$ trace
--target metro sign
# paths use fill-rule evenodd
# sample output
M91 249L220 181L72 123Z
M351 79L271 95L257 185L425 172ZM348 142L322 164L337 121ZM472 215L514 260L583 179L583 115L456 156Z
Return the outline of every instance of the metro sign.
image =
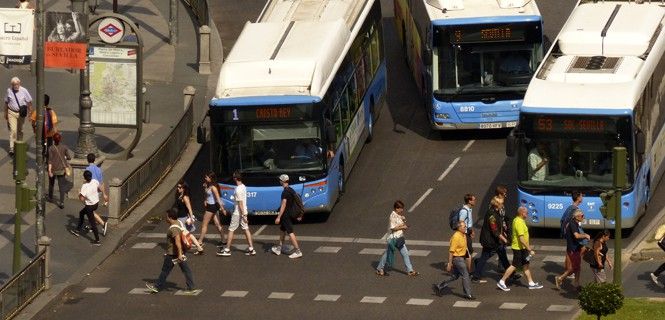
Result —
M122 22L117 19L108 17L104 19L100 22L98 30L98 34L102 41L106 43L116 43L123 39L124 33L124 26Z

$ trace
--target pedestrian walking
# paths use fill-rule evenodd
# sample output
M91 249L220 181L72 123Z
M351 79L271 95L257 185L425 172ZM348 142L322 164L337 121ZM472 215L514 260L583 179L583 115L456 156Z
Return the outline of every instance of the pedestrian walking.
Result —
M189 186L183 179L180 179L176 186L175 203L174 208L177 213L177 218L182 228L186 230L191 234L196 230L195 225L196 218L195 217L192 210ZM203 247L199 241L192 235L190 238L197 250L194 254L197 255L202 255L204 251Z
M608 251L607 242L610 238L610 232L607 230L603 230L598 232L594 238L592 247L593 253L593 261L590 265L594 278L595 282L600 283L605 283L607 280L605 269L606 261L610 271L613 267L612 261L607 256Z
M101 244L98 233L96 221L93 212L98 208L99 198L99 191L103 194L104 201L108 202L108 197L103 189L100 188L97 180L92 179L92 173L86 169L83 174L84 180L86 181L81 187L79 198L84 204L83 208L79 213L79 221L76 230L70 230L71 233L77 237L79 237L82 232L84 216L87 216L90 227L94 235L95 240L91 243L99 247Z
M420 274L413 269L412 263L411 263L408 249L405 242L404 231L408 229L408 225L406 223L406 218L404 215L404 203L400 200L396 200L393 206L393 210L389 216L389 234L387 238L387 247L380 260L376 271L377 275L382 276L388 275L384 268L386 265L390 267L394 266L394 255L395 251L399 251L402 257L409 276L416 276Z
M501 214L504 209L504 201L502 197L498 196L494 196L490 202L490 206L485 215L483 224L480 235L480 242L482 246L482 252L479 258L475 259L474 271L472 281L478 283L485 283L488 281L483 278L483 274L486 263L494 254L498 255L499 262L505 271L510 265L506 253L505 246L508 242L507 231L505 227L504 218Z
M84 169L89 171L92 173L93 179L97 180L100 185L100 189L106 190L106 188L103 177L103 173L100 167L95 164L96 158L95 153L88 153L86 159L89 165ZM102 227L102 235L106 235L108 227L108 221L104 221L100 215L99 215L96 210L93 213L96 222Z
M575 273L575 277L573 281L574 286L577 290L581 290L580 283L581 260L582 254L582 245L581 240L585 240L588 241L591 237L580 229L580 224L584 218L584 214L580 209L576 209L573 213L573 219L566 225L564 234L566 239L566 246L567 256L570 262L569 267L567 267L563 274L555 278L555 285L559 290L563 281L568 275Z
M665 250L665 224L659 227L655 235L655 239L658 240L657 244L664 252ZM665 273L665 262L664 262L653 272L649 274L651 279L654 284L658 285L662 285L659 281L659 277L664 271Z
M540 289L544 287L541 284L534 282L529 268L531 259L536 253L530 245L528 228L526 224L526 220L528 213L526 207L518 207L517 214L512 223L511 249L513 250L513 261L497 284L500 289L504 291L510 291L505 282L515 271L516 269L521 267L528 280L528 289Z
M186 286L187 290L182 293L188 295L197 295L202 291L199 289L195 289L195 287L192 272L187 262L187 258L183 249L181 242L181 231L177 217L177 212L174 210L168 210L166 214L166 218L169 224L168 230L166 234L167 238L167 253L164 255L162 268L159 276L157 280L154 284L146 283L146 286L151 293L157 293L163 289L167 278L175 265L178 265L186 279Z
M573 220L573 215L574 211L578 209L583 200L583 194L578 191L571 191L572 204L568 206L562 215L560 222L560 238L565 239L565 231L566 227L571 220ZM569 258L567 254L565 256L564 267L566 270L571 268L571 263ZM574 277L574 275L570 275L569 277Z
M444 289L448 287L450 283L462 277L463 283L464 297L469 300L475 300L475 298L472 294L471 289L471 281L468 268L466 262L466 256L468 255L467 240L467 227L465 222L459 221L457 225L457 228L450 239L450 244L448 261L446 265L446 271L452 274L449 279L433 286L438 296L441 296Z
M48 154L47 150L53 143L53 136L58 132L57 129L58 118L56 113L50 105L50 96L46 94L44 96L43 123L42 142L43 147L43 151L48 161ZM31 113L30 118L32 125L33 131L36 139L37 119L37 110L33 110Z
M14 153L14 145L17 140L22 140L23 132L23 126L27 115L31 113L32 107L32 98L28 90L21 86L21 80L17 77L13 77L10 82L10 86L7 90L4 100L5 104L5 117L10 135L9 140L9 155L13 157Z
M464 204L459 212L459 220L464 221L467 227L466 230L467 243L468 251L468 255L465 260L467 265L468 271L470 272L472 271L471 264L472 260L473 250L472 244L475 233L473 229L473 208L475 207L476 199L475 195L469 193L464 196Z
M247 205L247 191L245 186L242 181L242 174L238 171L233 172L233 178L237 186L236 185L234 196L234 209L228 229L227 243L226 247L220 250L216 255L225 256L231 256L231 247L235 231L240 226L244 232L249 246L246 251L245 255L253 256L256 255L256 251L254 250L252 236L249 229Z
M48 184L48 196L47 200L50 202L54 202L53 193L55 182L57 179L59 191L59 200L56 205L61 209L64 209L64 202L66 178L66 168L69 167L68 161L72 159L73 153L67 146L61 143L62 138L59 133L55 133L53 139L54 145L50 146L48 150L49 156L47 160Z
M203 245L208 226L211 220L212 220L220 235L220 241L217 247L222 247L225 245L223 228L218 215L220 211L225 215L228 215L221 201L219 190L216 180L215 172L209 171L204 177L204 181L203 186L205 194L204 206L205 210L201 227L201 233L198 241Z
M285 174L279 175L280 184L282 185L283 189L281 196L281 202L278 214L274 223L280 225L280 230L281 232L278 245L271 248L271 250L274 254L279 255L285 250L284 245L284 241L287 233L291 242L294 247L294 251L288 257L293 259L297 258L301 258L303 255L297 240L297 238L293 228L294 219L292 216L293 208L295 205L295 197L298 197L295 191L289 187L289 176ZM302 219L302 215L294 220L298 221Z

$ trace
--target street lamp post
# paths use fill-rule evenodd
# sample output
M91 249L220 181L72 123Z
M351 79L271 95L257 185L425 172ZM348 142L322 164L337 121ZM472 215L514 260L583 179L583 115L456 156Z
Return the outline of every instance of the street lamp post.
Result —
M44 123L44 72L44 5L43 0L38 0L36 8L36 58L36 90L37 88L35 109L36 115L36 157L37 167L36 190L37 201L35 213L36 215L36 229L35 227L36 237L35 246L38 250L38 239L45 235L45 208L44 185L44 170L45 166L44 159L44 133L43 129Z

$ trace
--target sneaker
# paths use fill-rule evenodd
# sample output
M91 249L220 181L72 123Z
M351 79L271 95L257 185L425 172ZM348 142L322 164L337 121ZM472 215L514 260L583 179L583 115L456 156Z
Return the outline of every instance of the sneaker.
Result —
M279 256L280 254L281 256L281 246L273 246L271 249L272 253L274 253L274 254Z
M64 209L64 204L63 202L59 202L57 205L59 209Z
M661 285L660 284L658 280L658 275L657 277L654 273L650 273L650 277L653 283L657 285Z
M159 289L154 285L149 283L145 283L146 288L147 288L150 293L158 293L159 291Z
M202 289L188 289L190 290L186 290L182 291L182 294L185 295L195 296L202 292Z
M217 252L216 254L219 256L231 256L231 252L230 249L226 249L226 248L222 250Z
M227 242L226 242L222 240L223 241L217 242L219 243L215 246L219 248L224 248L226 246Z
M104 222L102 231L102 235L105 236L107 232L108 222L107 220L106 222Z
M497 283L497 287L504 291L510 291L510 287L509 289L505 284L503 280L501 280Z
M555 277L555 285L557 290L560 290L561 288L562 283L563 281L560 277L556 276Z
M387 274L383 269L379 269L375 271L377 272L376 273L377 275L382 277L383 276L387 276Z
M301 251L299 250L294 251L291 255L290 253L289 258L293 259L302 257L303 255Z
M69 232L74 235L74 236L79 237L80 235L78 231L73 229L70 229Z
M408 275L411 276L418 276L419 274L419 272L415 271L412 271L408 272Z
M92 245L95 246L101 246L101 242L98 240L94 240L96 241L92 241Z
M246 250L245 255L249 256L253 256L256 255L256 252L253 247L252 249L251 247Z
M567 276L566 279L571 279L571 280L575 279L575 274L571 274Z
M433 283L432 288L433 290L438 297L441 297L443 294L442 289L438 286L440 285L434 284Z
M543 287L544 286L536 282L535 283L529 284L528 288L531 289L542 289Z
M465 295L464 298L468 300L476 300L475 296L471 295Z
M487 280L481 278L475 277L471 277L471 281L474 283L483 284L483 283L487 283Z
M90 226L85 225L84 228L85 232L88 233L92 232L92 228L91 230Z

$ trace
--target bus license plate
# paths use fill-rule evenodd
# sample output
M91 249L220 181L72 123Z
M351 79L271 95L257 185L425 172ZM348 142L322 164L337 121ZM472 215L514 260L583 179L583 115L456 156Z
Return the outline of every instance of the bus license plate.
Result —
M517 126L517 122L515 121L511 121L513 122L508 122L506 123L506 127L511 128L511 127L515 127Z
M588 222L588 224L593 225L600 225L600 219L589 219Z
M254 215L258 215L262 216L267 215L277 215L278 213L278 211L254 211Z
M502 124L500 123L481 123L480 125L479 123L479 128L482 129L495 129L502 128Z

